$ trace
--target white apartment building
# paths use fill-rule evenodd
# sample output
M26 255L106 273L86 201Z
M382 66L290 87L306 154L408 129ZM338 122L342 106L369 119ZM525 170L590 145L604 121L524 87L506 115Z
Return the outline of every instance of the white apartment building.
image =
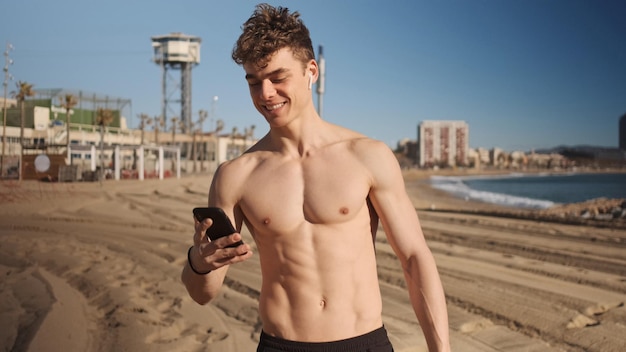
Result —
M418 163L420 167L447 166L462 166L468 164L469 141L469 128L466 122L462 121L456 121L440 120L438 121L428 120L421 122L418 126L418 142L419 146L418 157Z

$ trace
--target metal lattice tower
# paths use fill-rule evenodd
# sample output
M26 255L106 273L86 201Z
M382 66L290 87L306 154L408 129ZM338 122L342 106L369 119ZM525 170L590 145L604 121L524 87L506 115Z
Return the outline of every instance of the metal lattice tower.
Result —
M201 38L180 33L170 33L172 34L152 37L152 44L154 51L154 62L158 64L162 70L162 99L161 104L163 124L165 128L168 120L168 112L172 112L171 117L177 116L177 113L169 106L175 103L180 103L180 110L181 132L186 133L191 132L192 116L191 92L192 88L191 69L200 62L200 48ZM180 70L180 84L174 84L174 87L168 87L168 71L173 69ZM170 97L180 89L180 101Z

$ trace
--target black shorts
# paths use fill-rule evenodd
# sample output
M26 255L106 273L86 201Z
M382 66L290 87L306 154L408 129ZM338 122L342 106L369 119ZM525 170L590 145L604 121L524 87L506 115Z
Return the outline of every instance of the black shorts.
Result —
M382 327L373 331L360 336L355 337L342 340L327 342L301 342L286 340L268 335L262 331L261 334L257 352L393 352L393 348L388 338L385 328Z

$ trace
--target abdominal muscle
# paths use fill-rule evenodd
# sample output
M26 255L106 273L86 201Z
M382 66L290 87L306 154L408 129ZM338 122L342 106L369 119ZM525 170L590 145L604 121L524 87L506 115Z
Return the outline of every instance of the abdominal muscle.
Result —
M369 226L361 226L357 229L349 224L327 225L317 225L305 223L292 233L283 235L256 233L255 237L260 255L263 278L263 282L259 305L260 315L265 333L288 340L307 342L319 342L340 340L365 334L382 326L381 314L382 306L376 268L373 240Z

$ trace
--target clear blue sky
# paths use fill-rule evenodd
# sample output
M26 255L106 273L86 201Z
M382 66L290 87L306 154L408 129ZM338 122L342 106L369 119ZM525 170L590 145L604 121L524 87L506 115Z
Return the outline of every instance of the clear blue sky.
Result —
M295 1L269 2L298 10L311 32L315 48L323 44L327 68L323 118L383 141L393 147L402 138L416 139L417 124L423 120L465 120L470 125L470 147L500 147L508 151L581 144L616 147L618 143L618 120L626 111L626 0L489 0ZM251 105L243 72L230 58L231 48L239 35L241 25L251 14L257 1L215 1L203 0L153 1L22 0L2 2L0 18L0 42L3 52L8 41L14 46L11 56L15 62L9 69L16 81L26 81L36 88L60 88L80 90L132 100L132 116L127 116L131 128L138 125L137 114L159 115L161 99L161 76L159 67L152 61L151 37L176 32L202 37L201 63L192 70L192 107L195 119L199 109L210 111L213 96L220 97L214 109L216 117L225 121L226 130L256 125L255 137L261 137L267 130L266 123Z

